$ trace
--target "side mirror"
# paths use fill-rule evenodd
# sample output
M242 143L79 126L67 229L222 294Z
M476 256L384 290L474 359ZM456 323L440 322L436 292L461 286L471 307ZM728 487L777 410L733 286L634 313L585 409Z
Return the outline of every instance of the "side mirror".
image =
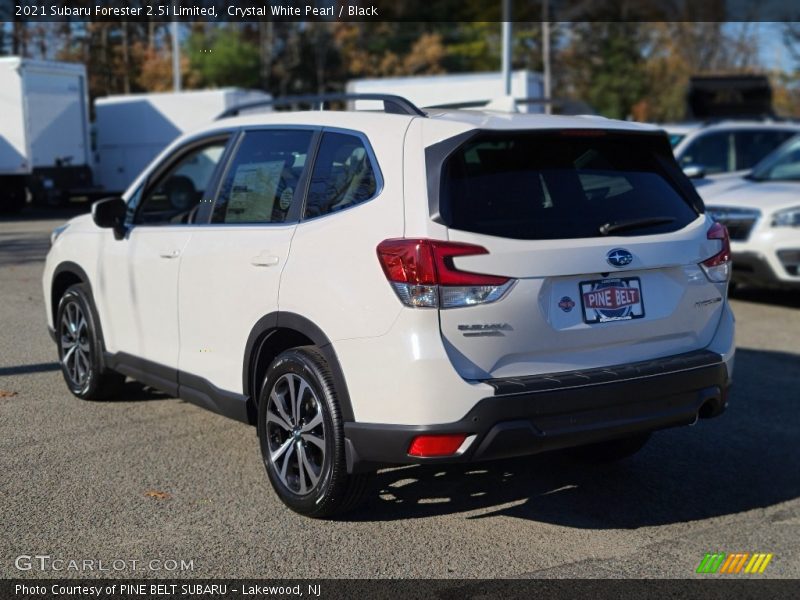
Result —
M684 173L688 178L693 179L702 178L706 176L706 172L703 166L697 165L689 165L683 168Z
M119 197L112 197L95 202L92 206L92 215L94 223L101 228L110 228L114 230L115 239L122 239L125 233L124 222L127 209L127 205L123 199Z

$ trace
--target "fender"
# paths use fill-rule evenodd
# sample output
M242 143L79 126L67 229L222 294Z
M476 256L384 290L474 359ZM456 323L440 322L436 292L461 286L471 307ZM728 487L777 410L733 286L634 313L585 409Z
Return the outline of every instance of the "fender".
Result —
M54 327L56 326L56 318L58 307L58 299L53 297L55 281L60 274L67 273L77 276L88 289L93 304L94 306L94 296L90 280L83 268L76 263L69 261L65 261L58 264L51 274L49 289L51 304L50 308ZM98 328L101 340L103 339L101 327L99 323L99 319L95 318L98 324ZM50 334L55 342L55 329ZM95 313L97 312L95 307L93 306ZM97 317L97 313L93 316Z
M89 287L90 292L92 291L91 287L91 283L88 276L81 266L71 261L65 261L58 264L58 265L54 270L51 277L50 288L52 294L52 290L53 284L58 275L64 272L69 272L74 274L81 278L84 283Z
M97 330L97 335L104 350L99 359L102 367L107 365L107 358L105 350L105 344L102 324L98 313L90 279L82 267L75 263L70 261L65 261L58 264L53 271L50 283L51 305L51 310L53 314L53 326L57 328L56 317L58 310L58 299L53 298L54 284L58 276L62 273L70 273L80 278L82 283L88 289L89 297L89 305ZM52 339L55 343L57 340L56 330L54 329L50 333Z
M258 350L271 333L279 329L291 329L299 332L311 340L318 348L325 358L331 370L344 422L353 422L355 418L345 378L331 342L321 329L314 323L306 318L291 312L276 311L268 314L259 319L253 327L248 337L244 352L242 381L244 393L257 402L253 391L259 382L253 382L253 364L254 350Z

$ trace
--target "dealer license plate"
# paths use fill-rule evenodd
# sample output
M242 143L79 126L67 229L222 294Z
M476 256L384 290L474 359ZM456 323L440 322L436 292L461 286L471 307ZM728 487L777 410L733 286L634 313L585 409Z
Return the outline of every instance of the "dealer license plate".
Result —
M580 282L579 286L584 322L589 324L643 318L645 314L642 296L641 283L639 277L628 277L626 278L612 278Z

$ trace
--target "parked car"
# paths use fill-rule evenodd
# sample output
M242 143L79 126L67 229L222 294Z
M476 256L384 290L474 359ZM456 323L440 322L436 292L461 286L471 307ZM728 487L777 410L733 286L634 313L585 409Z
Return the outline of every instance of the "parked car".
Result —
M789 138L800 132L800 124L789 122L763 121L725 121L707 125L698 125L696 128L682 131L682 137L674 146L674 153L682 169L691 177L701 177L751 169L760 161ZM667 131L679 134L674 125L665 127Z
M95 203L92 215L80 216L55 232L43 275L47 319L68 388L79 398L112 397L125 375L256 427L267 474L280 499L293 510L314 517L327 517L355 506L376 469L389 465L464 463L580 446L591 459L618 459L638 451L653 431L716 416L725 410L734 357L734 320L726 297L730 268L727 231L705 214L701 200L673 158L667 138L658 128L607 119L472 111L423 112L402 98L384 97L384 112L277 112L222 119L172 144L140 175L123 196Z
M709 214L729 229L734 263L733 278L735 282L763 286L800 288L800 134L787 142L757 165L752 171L742 176L728 176L708 185L699 187L698 191L706 202Z

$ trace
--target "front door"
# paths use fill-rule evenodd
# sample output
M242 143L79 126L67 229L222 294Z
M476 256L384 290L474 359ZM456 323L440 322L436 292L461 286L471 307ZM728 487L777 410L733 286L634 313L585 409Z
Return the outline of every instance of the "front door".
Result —
M116 240L110 232L104 240L99 259L99 287L101 318L107 350L121 354L128 366L155 371L163 378L174 382L179 350L178 283L181 258L196 228L193 222L211 193L210 186L226 146L227 138L215 138L178 151L156 170L152 179L130 198L128 231L123 239ZM128 368L128 375L139 375ZM171 387L160 381L162 387Z

